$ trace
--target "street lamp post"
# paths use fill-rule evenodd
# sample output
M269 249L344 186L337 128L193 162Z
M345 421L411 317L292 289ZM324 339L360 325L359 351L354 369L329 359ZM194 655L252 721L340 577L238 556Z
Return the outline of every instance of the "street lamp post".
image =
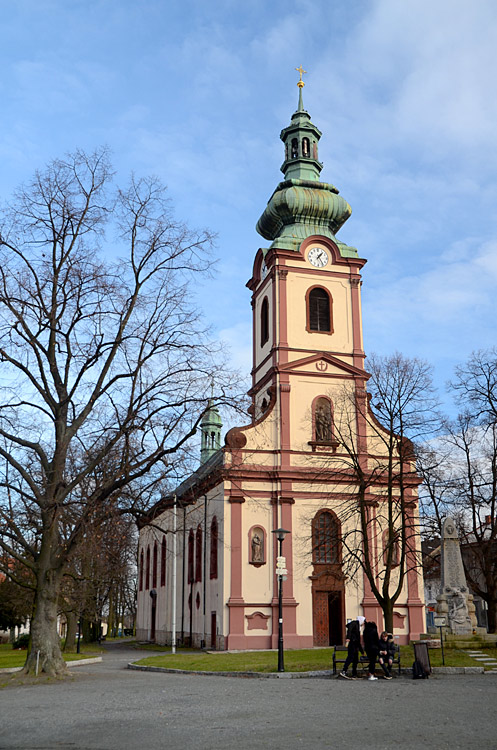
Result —
M276 573L278 580L278 672L284 672L283 639L283 622L282 599L282 594L283 576L286 575L287 571L285 567L285 559L282 555L282 544L286 534L291 533L283 528L279 528L271 532L276 535L276 537L279 543L279 555L277 559L276 569Z

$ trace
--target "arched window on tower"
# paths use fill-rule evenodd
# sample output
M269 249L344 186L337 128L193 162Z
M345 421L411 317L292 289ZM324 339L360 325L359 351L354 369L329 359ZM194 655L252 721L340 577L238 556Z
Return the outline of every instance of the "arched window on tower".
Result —
M196 533L196 541L195 548L196 546L195 561L195 581L199 583L202 579L202 529L200 525L198 525Z
M143 585L144 563L144 552L142 547L140 554L139 565L139 591L143 590Z
M193 529L190 529L188 539L188 583L192 583L194 580L194 534Z
M298 157L298 142L297 138L293 138L291 144L291 153L292 159L294 159Z
M218 517L214 516L211 523L210 538L210 579L217 579L218 575L218 525L217 518Z
M160 585L165 587L166 579L166 538L167 537L163 536L161 546L161 564Z
M333 441L333 420L332 405L329 399L325 397L320 397L313 403L313 421L314 433L313 438L316 443L322 443L326 444Z
M302 149L303 157L305 158L309 158L310 156L310 142L308 138L304 137L302 141Z
M321 510L315 516L312 523L312 548L313 562L316 564L328 564L339 563L341 558L340 539L340 524L336 515L332 511L326 510Z
M155 589L157 588L157 570L158 554L157 543L155 540L153 550L152 578L152 588Z
M313 332L333 333L332 320L332 300L330 295L324 288L318 287L314 287L307 292L307 330Z
M146 560L145 584L145 588L147 591L150 587L150 547L148 546L147 545Z
M269 340L269 307L268 298L265 296L261 306L260 321L260 329L261 347Z

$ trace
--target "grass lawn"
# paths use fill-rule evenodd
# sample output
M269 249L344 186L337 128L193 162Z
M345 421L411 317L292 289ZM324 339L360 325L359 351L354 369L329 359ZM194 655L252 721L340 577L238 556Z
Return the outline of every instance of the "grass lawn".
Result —
M26 650L13 650L11 644L7 643L8 644L0 644L0 669L5 668L23 667L26 659ZM74 653L63 653L65 661L73 661L81 659L90 658L100 655L103 652L100 650L96 650L95 647L82 645L80 654Z
M217 672L222 671L226 672L235 671L277 672L277 651L266 651L231 653L220 652L210 653L195 651L186 652L182 649L173 656L169 647L162 647L166 652L162 655L146 657L135 663L142 665L179 669ZM332 648L319 649L285 650L284 656L285 670L291 672L326 670L332 669ZM476 661L463 652L455 649L445 649L445 666L481 666L481 662ZM401 659L402 667L410 667L414 659L413 646L401 646ZM441 649L430 649L430 659L432 667L442 666L442 658ZM495 656L496 649L485 649L485 653ZM157 651L159 647L146 646Z

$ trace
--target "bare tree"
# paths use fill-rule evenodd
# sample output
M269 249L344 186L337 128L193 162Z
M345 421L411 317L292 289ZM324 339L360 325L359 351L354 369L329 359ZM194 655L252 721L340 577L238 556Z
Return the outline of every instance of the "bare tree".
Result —
M497 350L474 352L465 365L456 368L456 376L450 387L461 410L456 419L444 423L444 434L431 448L423 463L426 525L431 522L440 535L443 518L448 514L455 518L460 536L466 577L473 591L487 603L489 632L497 632L497 369Z
M329 478L334 481L342 499L333 505L342 525L342 563L351 575L361 570L365 573L372 594L382 608L386 630L392 631L394 607L403 590L406 574L420 565L416 542L419 532L417 513L417 488L421 480L416 471L415 443L434 431L438 425L437 404L431 380L431 368L423 361L396 353L389 357L371 356L368 360L370 376L367 393L363 388L345 387L339 397L334 394L334 436L338 444L336 453L328 465Z
M99 506L133 510L150 499L159 482L165 483L179 472L178 463L186 454L186 443L198 428L214 378L216 403L222 402L228 378L195 309L190 281L209 270L211 237L207 231L195 232L174 220L163 188L156 179L132 179L128 188L112 190L112 174L105 149L88 155L80 151L52 163L19 191L1 216L0 231L0 454L0 545L7 556L28 566L37 582L26 671L32 671L38 654L40 670L52 674L65 671L56 630L59 591L65 567L83 537L87 520Z

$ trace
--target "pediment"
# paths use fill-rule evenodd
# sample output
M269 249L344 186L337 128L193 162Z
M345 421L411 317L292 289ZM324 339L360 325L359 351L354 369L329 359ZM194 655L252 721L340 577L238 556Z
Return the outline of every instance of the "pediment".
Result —
M355 377L362 377L367 379L371 376L364 370L357 368L330 354L325 352L318 352L318 353L280 365L280 371L285 372L297 371L300 373L308 372L314 374L319 373L327 376L332 375L342 375L346 374Z

